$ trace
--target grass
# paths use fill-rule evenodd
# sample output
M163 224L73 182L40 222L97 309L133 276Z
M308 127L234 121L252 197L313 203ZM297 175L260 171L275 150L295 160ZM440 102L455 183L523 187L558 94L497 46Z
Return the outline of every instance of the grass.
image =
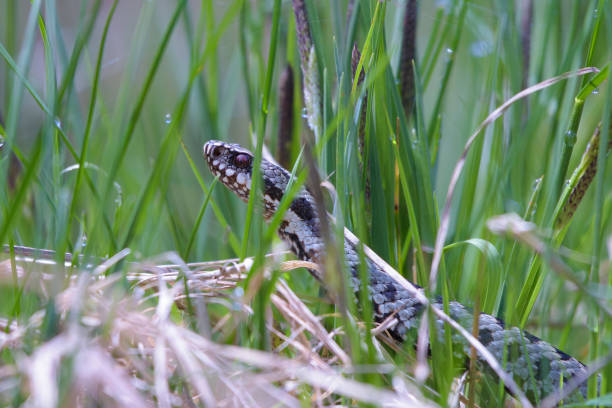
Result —
M453 399L482 406L501 404L506 390L494 380L459 379L463 371L453 361L449 329L445 343L433 342L430 360L410 344L400 345L376 331L369 308L357 309L342 274L326 277L327 292L280 246L274 232L282 213L266 226L256 199L245 205L214 180L201 157L203 143L211 138L237 142L256 152L257 161L268 151L277 155L279 116L289 110L294 127L288 134L295 183L282 208L301 186L329 182L336 189L322 192L318 200L338 221L328 229L330 245L343 239L345 226L402 275L448 301L456 300L525 328L584 362L602 361L600 394L611 393L609 292L612 252L612 195L607 147L584 154L594 133L603 147L609 145L612 91L608 78L612 44L612 6L604 0L515 2L464 0L419 3L411 108L405 109L402 45L404 2L227 1L80 2L73 8L52 0L24 2L0 0L0 102L2 149L0 153L0 241L6 250L0 257L0 400L3 407L45 402L49 406L116 405L379 405L399 399L409 405L452 405ZM279 105L278 82L287 64L293 69L294 103ZM527 238L494 217L515 212L534 226ZM310 34L308 48L304 47L292 5L301 3ZM522 20L530 3L534 7L528 35ZM351 60L354 43L361 53L353 73ZM596 380L590 381L589 397L596 397ZM327 294L336 293L341 302L335 306ZM331 259L330 270L337 270L341 260ZM488 116L506 103L497 116Z

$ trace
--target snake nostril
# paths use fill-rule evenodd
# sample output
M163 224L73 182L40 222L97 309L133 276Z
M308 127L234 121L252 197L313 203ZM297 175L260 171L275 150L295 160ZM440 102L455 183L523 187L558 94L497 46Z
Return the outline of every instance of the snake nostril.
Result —
M213 159L217 159L223 153L224 149L222 146L213 146L210 152L210 157Z

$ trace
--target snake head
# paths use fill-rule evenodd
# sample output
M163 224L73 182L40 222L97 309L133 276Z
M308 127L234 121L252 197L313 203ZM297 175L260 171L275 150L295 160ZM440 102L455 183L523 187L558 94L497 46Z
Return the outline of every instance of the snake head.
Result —
M227 143L221 141L211 140L206 143L203 148L203 154L208 164L210 171L219 178L220 181L238 195L244 201L248 201L251 185L251 178L253 159L253 154L239 145Z
M232 144L219 141L208 141L203 148L203 154L213 175L216 175L223 184L239 196L243 201L247 202L250 194L254 156L250 151L236 144ZM262 158L260 172L263 182L262 188L264 209L263 214L266 219L272 218L283 195L290 177L289 172L281 167Z

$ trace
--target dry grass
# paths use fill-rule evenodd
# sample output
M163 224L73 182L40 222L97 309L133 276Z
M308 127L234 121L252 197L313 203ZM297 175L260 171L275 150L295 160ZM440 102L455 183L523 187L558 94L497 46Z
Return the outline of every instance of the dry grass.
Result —
M398 372L392 363L366 367L352 366L350 358L334 339L342 334L341 327L331 333L281 278L270 300L276 313L269 313L266 327L274 345L271 353L235 346L219 340L248 320L252 311L248 304L251 291L243 293L238 285L251 269L252 259L183 264L173 252L147 262L126 264L126 281L119 273L107 276L102 273L126 255L127 251L84 271L58 279L55 262L27 257L17 257L15 266L8 259L0 264L0 282L25 288L45 299L54 296L59 331L45 341L44 310L36 311L27 322L1 321L0 350L9 351L15 356L15 363L0 368L0 400L7 405L19 394L27 406L53 407L57 406L76 407L92 405L141 407L152 406L299 406L303 404L318 406L351 405L358 402L387 406L432 406L405 373ZM350 379L353 373L388 372L389 384L383 388ZM197 322L197 330L185 326L176 314L187 307L184 275ZM288 271L307 265L297 260L278 263L280 269ZM274 265L282 254L269 255L270 265ZM205 313L206 308L217 307L223 313ZM382 361L386 358L384 349L376 342ZM393 342L380 330L379 336L389 343ZM210 321L205 316L218 316ZM273 315L283 317L275 321Z

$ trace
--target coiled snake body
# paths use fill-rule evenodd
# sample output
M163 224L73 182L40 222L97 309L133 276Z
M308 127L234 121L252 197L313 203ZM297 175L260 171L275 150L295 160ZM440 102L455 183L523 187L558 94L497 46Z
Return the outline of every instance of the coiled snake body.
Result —
M478 321L478 339L493 355L499 362L505 362L505 368L533 401L537 401L577 376L586 376L586 367L576 359L535 336L516 327L507 327L503 321L491 315L480 314ZM393 337L399 340L414 338L424 306L421 302L372 261L366 258L369 275L368 287L376 322L382 322L393 314L397 323L388 330ZM278 230L279 235L300 259L319 263L324 252L324 243L320 233L320 223L313 197L304 188L294 198ZM204 155L212 173L243 200L247 201L250 195L253 154L239 145L216 141L209 141L204 146ZM261 174L263 179L264 217L269 220L274 214L290 179L290 174L284 168L265 160L261 161ZM353 290L357 295L360 287L359 256L353 244L345 239L344 256L347 267L351 273L350 280ZM459 302L450 302L449 315L468 330L472 331L473 313ZM469 346L463 336L453 332L453 342L462 346L453 348L465 356L469 355ZM586 397L586 384L582 384L572 397L579 399ZM444 323L438 319L435 324L439 338L443 339ZM441 300L436 300L432 305L442 308ZM487 364L478 357L480 365L486 369Z

